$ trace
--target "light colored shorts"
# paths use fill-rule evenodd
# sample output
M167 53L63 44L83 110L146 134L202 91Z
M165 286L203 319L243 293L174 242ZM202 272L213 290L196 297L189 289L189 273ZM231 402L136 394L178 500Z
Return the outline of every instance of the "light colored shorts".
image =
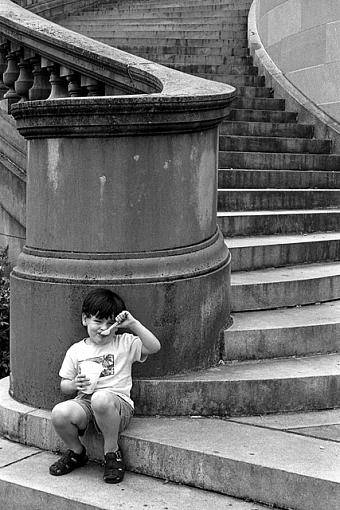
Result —
M125 430L128 426L131 420L134 413L134 410L131 405L118 395L110 391L110 394L117 405L121 419L120 422L119 433ZM93 422L98 432L101 432L97 424L91 404L91 400L92 394L82 394L74 398L74 401L82 407L86 414L88 419L88 423ZM84 431L79 431L79 435L83 435L87 429L82 430Z

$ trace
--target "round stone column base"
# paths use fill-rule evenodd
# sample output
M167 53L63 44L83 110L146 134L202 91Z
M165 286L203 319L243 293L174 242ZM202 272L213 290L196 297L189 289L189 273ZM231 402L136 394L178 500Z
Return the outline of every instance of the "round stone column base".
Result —
M81 324L81 305L86 294L94 287L104 287L112 289L124 299L127 307L138 319L155 333L160 340L162 347L158 354L150 356L144 364L135 363L133 372L136 377L159 378L211 366L219 360L219 333L228 321L230 313L230 256L219 233L213 243L205 248L215 254L208 264L208 259L203 263L205 249L201 251L201 265L192 253L196 264L176 276L177 260L171 272L172 259L168 257L168 274L163 280L145 276L145 272L135 273L130 279L112 275L111 280L107 280L107 267L98 269L98 260L87 260L88 276L77 273L77 278L67 277L68 259L49 259L23 254L11 278L11 324L11 394L16 399L34 406L50 409L61 399L58 373L65 353L71 344L84 338L87 333ZM63 278L62 271L51 272L54 263L64 267ZM190 253L184 256L190 259Z

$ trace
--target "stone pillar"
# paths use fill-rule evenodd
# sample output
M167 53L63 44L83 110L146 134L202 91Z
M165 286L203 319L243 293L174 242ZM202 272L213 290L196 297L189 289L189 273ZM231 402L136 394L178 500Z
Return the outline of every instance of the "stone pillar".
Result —
M86 293L94 286L108 287L120 294L126 302L127 308L159 337L163 349L143 364L136 366L135 376L160 377L209 366L218 360L219 332L229 319L230 256L216 223L218 123L226 113L225 104L209 105L210 109L181 98L175 99L125 96L112 98L63 99L20 103L12 107L19 131L28 141L27 224L27 243L11 276L11 395L18 400L37 407L50 408L60 399L58 371L66 350L72 344L86 335L80 321L81 303Z

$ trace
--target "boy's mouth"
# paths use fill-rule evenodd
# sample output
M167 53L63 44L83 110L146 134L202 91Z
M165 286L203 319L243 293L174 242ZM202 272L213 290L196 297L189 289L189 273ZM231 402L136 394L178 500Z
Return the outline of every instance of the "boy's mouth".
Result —
M102 339L107 338L110 336L111 336L112 332L111 330L109 334L110 335L104 334L103 335L103 331L106 331L104 330L102 331L99 331L97 335L98 336Z

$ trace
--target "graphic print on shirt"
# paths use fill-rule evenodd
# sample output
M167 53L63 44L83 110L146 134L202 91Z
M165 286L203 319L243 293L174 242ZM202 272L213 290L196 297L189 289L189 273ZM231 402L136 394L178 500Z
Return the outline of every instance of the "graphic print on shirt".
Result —
M114 355L112 354L108 354L97 357L95 357L86 359L86 361L91 361L97 363L102 364L103 368L102 373L101 371L100 377L108 376L110 375L114 375Z

